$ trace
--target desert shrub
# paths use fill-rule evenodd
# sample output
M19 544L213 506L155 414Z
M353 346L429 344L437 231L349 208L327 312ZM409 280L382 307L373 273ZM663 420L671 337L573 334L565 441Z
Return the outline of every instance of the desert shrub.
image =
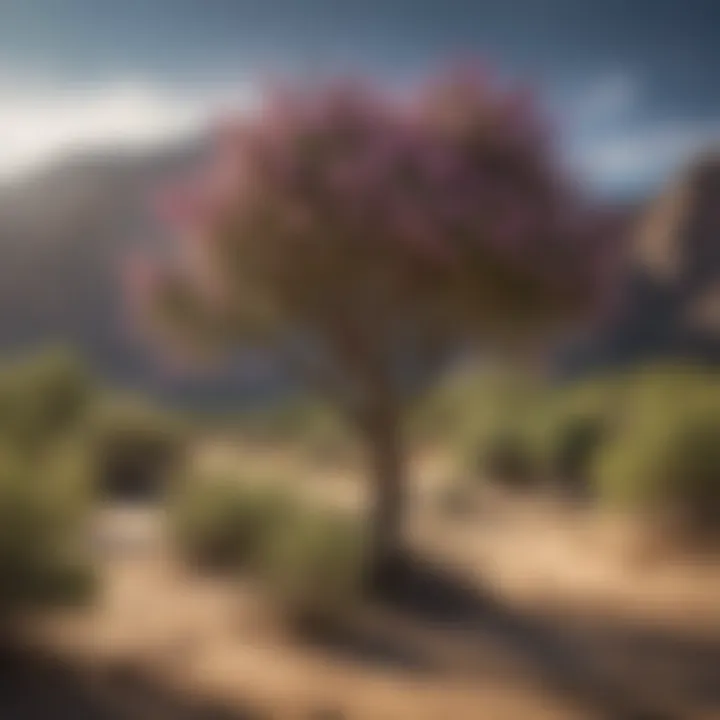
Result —
M595 479L599 496L608 504L628 508L679 521L682 528L694 530L720 529L720 405L712 407L707 403L689 401L687 397L680 403L665 405L655 396L645 407L628 418L622 430L600 453L595 469Z
M292 498L281 490L266 483L242 483L236 478L220 478L188 482L177 494L172 504L170 516L173 535L180 555L191 565L199 569L231 571L257 567L271 534L275 533L293 516L294 506Z
M490 433L480 441L478 468L480 477L509 488L527 488L536 484L540 476L537 460L527 433L518 427L513 428L505 427Z
M337 511L300 509L289 522L278 528L278 532L271 535L265 549L262 567L263 578L274 598L280 605L287 618L299 628L313 630L343 618L360 600L365 586L367 549L364 528L360 522Z
M188 483L176 496L170 507L171 532L181 558L192 567L203 571L245 573L258 580L285 619L295 628L309 629L337 618L359 600L365 579L365 546L362 525L339 512L308 507L278 485L259 480L242 481L232 478L208 478Z
M509 367L484 366L480 368L470 368L450 374L446 380L418 406L411 419L411 429L420 439L440 442L458 448L461 453L465 453L472 464L476 462L478 441L508 424L512 425L541 402L545 392L544 386L536 379L516 368Z
M77 428L87 415L90 408L93 395L93 383L80 361L71 354L61 351L50 351L9 364L0 371L0 434L15 445L18 450L25 449L31 452Z
M88 440L93 452L95 477L101 494L111 497L131 500L157 497L164 492L184 453L189 436L189 427L175 415L141 403L113 401L105 404L95 413Z
M571 415L557 419L552 425L545 439L543 463L553 486L570 495L585 497L592 493L590 478L593 460L610 433L610 419L597 415Z
M94 578L89 556L88 537L90 511L91 487L85 455L73 443L57 448L51 453L31 458L6 443L0 451L0 605L4 613L33 606L82 600L92 591Z
M456 473L481 481L488 480L516 487L533 485L541 475L536 448L536 430L538 413L544 406L548 389L539 379L511 365L504 367L488 365L451 374L444 383L419 406L410 423L410 432L423 441L435 443L453 455Z

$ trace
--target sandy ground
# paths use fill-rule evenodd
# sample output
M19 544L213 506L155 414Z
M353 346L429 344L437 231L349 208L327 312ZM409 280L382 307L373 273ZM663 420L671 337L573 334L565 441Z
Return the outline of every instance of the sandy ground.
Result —
M310 647L284 634L257 588L189 576L171 560L162 532L163 518L157 509L110 508L98 518L98 546L105 570L105 589L96 609L36 626L39 635L93 669L119 665L134 669L172 695L222 699L229 708L223 716L202 708L184 715L178 706L141 698L121 718L286 718L364 720L553 720L595 718L720 718L720 570L714 564L643 564L620 562L624 554L609 551L607 539L618 535L557 504L484 498L454 517L439 511L436 497L449 471L440 458L418 458L414 517L408 530L416 546L464 575L477 598L471 612L456 617L429 614L414 616L392 609L377 610L363 619L362 642L346 639L334 646ZM324 501L352 507L363 504L362 487L351 468L315 466L293 454L218 445L206 447L197 461L209 471L239 471L251 477L287 478ZM106 717L99 714L46 716L72 719ZM35 717L1 714L11 720Z

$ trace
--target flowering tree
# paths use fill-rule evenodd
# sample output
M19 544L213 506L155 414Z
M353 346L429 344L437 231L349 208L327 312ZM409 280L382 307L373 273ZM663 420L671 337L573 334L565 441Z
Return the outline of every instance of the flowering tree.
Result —
M408 399L434 378L426 369L478 340L487 345L535 338L593 310L602 296L603 267L598 227L559 172L544 127L524 94L500 89L480 75L462 74L430 85L402 101L350 83L286 93L269 98L257 113L232 120L219 129L213 151L199 173L167 194L164 207L178 238L177 252L139 269L134 290L143 300L146 316L171 339L223 350L255 342L277 346L341 409L367 445L376 502L372 523L376 568L387 567L399 548L405 488L402 422Z

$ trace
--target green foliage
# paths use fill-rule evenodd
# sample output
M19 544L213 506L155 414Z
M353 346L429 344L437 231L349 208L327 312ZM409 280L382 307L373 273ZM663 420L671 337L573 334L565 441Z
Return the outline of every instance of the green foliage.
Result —
M717 376L656 371L638 379L631 392L632 400L626 407L619 430L599 454L594 476L600 498L609 504L680 519L685 527L697 529L720 526L720 385Z
M0 604L4 612L40 605L79 601L86 598L92 589L94 578L88 553L90 498L90 483L85 456L72 444L56 448L52 452L31 458L4 444L0 453Z
M232 477L189 482L181 488L173 503L170 516L173 534L180 554L188 563L201 569L231 571L256 567L271 534L276 532L294 514L294 505L290 497L275 487L262 483L246 484Z
M536 484L538 479L538 466L530 444L527 437L517 429L505 429L489 436L481 442L479 465L480 477L503 485L509 488L526 488Z
M476 461L478 439L494 434L500 427L516 426L521 419L527 420L528 411L537 406L544 400L546 389L541 381L518 368L510 366L484 366L453 374L433 392L417 410L412 420L412 428L419 437L435 442L457 444L460 449L469 452L470 461Z
M365 581L365 540L360 522L337 512L308 507L279 485L256 479L245 480L225 478L195 478L181 489L170 509L171 532L181 557L192 567L205 571L228 573L245 572L258 579L288 621L295 626L305 628L336 619L358 601Z
M600 415L562 414L556 417L544 434L544 441L538 452L542 466L553 486L573 496L588 496L590 492L590 475L594 458L608 436L610 431L610 420Z
M542 401L533 409L526 409L532 416L532 428L533 445L540 473L545 476L552 487L574 496L586 496L590 491L589 473L595 454L612 433L627 399L628 378L622 375L612 376L598 376L547 389Z
M49 351L44 353L6 365L0 372L0 434L19 449L23 448L31 452L77 428L86 416L91 404L93 387L91 380L80 362L72 355L63 351Z
M451 450L458 459L458 471L482 481L487 480L515 487L534 485L539 481L542 469L537 451L539 414L547 401L548 390L540 380L523 371L518 367L507 364L501 367L488 365L452 375L419 408L410 428L416 436Z
M94 577L88 555L88 524L92 498L92 485L86 445L78 441L91 404L93 384L79 361L71 353L55 350L6 363L0 371L0 607L4 613L36 606L84 599L92 589Z
M109 401L98 407L94 416L88 439L93 453L95 473L99 491L112 497L120 497L128 499L154 497L161 494L183 455L189 436L189 427L178 417L142 402L126 401Z
M604 505L628 507L638 512L680 515L694 527L720 524L720 467L720 375L715 371L693 365L660 364L612 375L598 376L571 383L545 386L521 375L485 369L478 373L452 378L422 411L439 420L433 437L458 454L462 467L472 467L473 473L514 487L542 485L578 497L590 497ZM421 415L417 427L429 428L428 418Z
M366 579L367 544L363 528L357 519L345 516L336 511L303 509L291 521L279 528L279 532L271 536L265 552L263 567L264 578L273 595L291 620L305 627L316 628L320 625L337 620L360 601Z
M516 487L533 485L539 478L539 469L536 453L536 424L538 411L543 405L547 391L542 382L517 367L486 366L481 369L462 373L448 379L420 410L413 427L424 438L451 448L458 455L461 472L467 472L480 480L489 480Z

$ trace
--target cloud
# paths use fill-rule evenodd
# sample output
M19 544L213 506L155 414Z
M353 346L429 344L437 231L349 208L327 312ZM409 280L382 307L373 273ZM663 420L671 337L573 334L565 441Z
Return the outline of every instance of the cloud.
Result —
M653 189L696 154L720 141L720 114L702 119L680 119L652 115L644 101L644 87L637 77L630 73L616 74L606 74L587 82L578 90L565 96L565 102L559 104L559 113L564 131L564 147L572 167L596 189L613 194Z
M569 124L583 126L594 126L616 122L627 118L640 103L641 99L641 87L636 77L629 74L618 73L604 75L588 83L578 91L574 92L568 102L567 112Z
M10 178L33 171L69 153L107 147L132 150L148 148L175 141L200 129L221 105L229 103L230 95L217 88L195 93L181 93L140 81L123 81L90 88L58 89L45 86L27 87L0 78L0 176Z
M673 121L649 123L581 141L575 152L575 165L595 185L603 190L616 191L630 190L655 186L697 154L720 141L720 118L704 121Z
M197 132L224 107L249 107L257 97L256 86L239 79L225 79L215 86L178 89L149 81L128 79L91 86L59 88L50 83L0 74L0 178L12 179L39 169L65 155L106 147L140 151L178 141ZM634 74L629 73L605 73L567 92L556 107L563 129L563 146L574 169L600 191L619 192L650 187L663 179L695 152L720 139L720 118L688 121L655 118L648 114L643 103L643 87Z

